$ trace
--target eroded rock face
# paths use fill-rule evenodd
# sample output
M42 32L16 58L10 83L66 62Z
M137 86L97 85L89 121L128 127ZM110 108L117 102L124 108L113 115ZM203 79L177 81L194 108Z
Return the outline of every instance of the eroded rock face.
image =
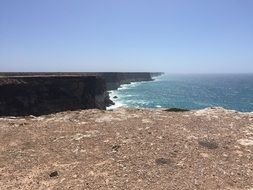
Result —
M87 109L97 108L100 109L105 109L109 106L115 104L109 97L108 90L115 90L122 84L139 81L147 81L152 80L151 75L154 76L160 75L163 73L116 73L110 72L108 73L0 73L0 116L8 116L40 115L70 110Z
M14 116L31 115L40 115L69 110L88 109L94 108L105 109L107 105L106 99L109 97L106 91L106 86L105 82L102 78L94 76L39 76L35 77L29 76L31 77L22 77L0 78L0 115L5 116L10 115Z
M34 72L30 73L28 72L18 73L20 72L8 73L9 72L1 73L0 71L0 76L35 76L33 75L40 76L48 76L52 75L57 76L67 75L76 76L98 76L102 78L106 81L107 89L108 90L114 90L118 88L122 84L127 84L132 82L145 81L151 81L153 76L154 77L159 76L163 74L162 72L62 72L64 73L58 72L51 72L47 73L39 72Z
M37 117L0 117L0 189L20 189L24 190L37 189L116 189L142 189L151 190L162 189L185 190L194 189L219 190L251 190L253 186L253 113L243 113L217 108L183 112L171 112L161 109L133 109L119 108L113 111L107 111L95 109L64 112Z
M116 73L98 73L98 76L100 76L105 79L107 86L107 90L113 90L117 89L123 84L128 84L132 82L147 81L151 81L152 79L151 73L147 72L135 73L122 73L118 72Z

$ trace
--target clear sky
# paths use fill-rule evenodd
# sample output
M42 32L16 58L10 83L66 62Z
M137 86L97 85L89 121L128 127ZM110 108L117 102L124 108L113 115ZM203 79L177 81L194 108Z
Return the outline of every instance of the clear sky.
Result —
M124 71L161 71L173 73L226 73L253 72L253 0L248 0L0 0L0 71Z

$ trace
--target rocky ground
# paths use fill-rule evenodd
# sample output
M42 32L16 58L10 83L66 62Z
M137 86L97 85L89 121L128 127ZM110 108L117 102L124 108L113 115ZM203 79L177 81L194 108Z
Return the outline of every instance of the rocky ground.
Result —
M38 190L51 189L141 189L149 190L160 189L182 190L186 189L225 190L253 190L253 113L242 113L218 108L181 112L172 112L159 109L132 109L120 108L113 111L89 110L66 112L37 117L0 117L0 190L11 189L34 189Z

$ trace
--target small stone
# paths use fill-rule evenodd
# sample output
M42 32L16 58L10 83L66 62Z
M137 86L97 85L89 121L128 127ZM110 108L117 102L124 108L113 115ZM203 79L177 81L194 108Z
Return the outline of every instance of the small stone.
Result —
M162 165L169 164L170 161L167 159L163 158L159 158L155 160L156 164L158 165Z
M247 139L242 139L238 140L238 142L240 145L247 146L253 146L253 140Z
M49 174L50 177L54 177L58 176L58 172L56 171L54 171Z
M122 146L118 145L113 145L112 150L116 152L118 151L118 149Z
M204 158L209 158L209 155L206 153L200 153L200 155Z
M213 141L208 141L205 140L197 142L200 143L198 144L206 148L210 149L214 149L218 148L218 144L217 143Z
M115 96L113 98L115 99L119 97Z

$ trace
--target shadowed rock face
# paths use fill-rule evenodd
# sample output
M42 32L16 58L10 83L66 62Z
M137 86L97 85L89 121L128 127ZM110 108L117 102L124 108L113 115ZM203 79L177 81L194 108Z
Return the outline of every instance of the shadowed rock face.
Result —
M124 84L128 84L132 82L147 81L151 81L152 79L152 74L150 73L144 72L142 73L98 73L98 75L105 79L107 86L107 90L114 90L120 87L120 85ZM154 76L158 76L158 74Z
M0 115L5 116L12 115L12 116L35 115L42 115L61 111L96 108L101 109L106 109L106 107L113 104L109 97L107 90L113 90L118 88L122 84L138 81L147 81L152 80L151 76L157 76L162 73L110 73L0 73L1 78L0 79Z
M0 98L0 116L7 116L42 115L57 112L70 110L87 109L95 108L102 109L106 109L106 107L112 105L113 103L109 98L108 90L112 90L117 89L120 85L136 81L147 81L152 80L151 75L157 76L162 73L114 73L109 73L0 73Z
M2 78L0 81L0 115L4 116L9 115L15 116L26 115L41 115L60 111L84 109L94 108L105 109L106 107L106 86L104 81L102 78L94 76L66 76L62 77L56 76L49 76L45 77L20 77Z
M107 90L114 90L118 88L122 84L127 84L132 82L145 81L151 81L153 76L154 77L164 74L161 72L67 72L63 73L59 72L50 72L46 73L40 72L31 72L33 73L26 72L20 73L16 72L12 73L6 73L0 73L0 76L49 76L53 76L51 75L58 76L64 76L68 75L75 76L98 76L103 78L106 82Z

